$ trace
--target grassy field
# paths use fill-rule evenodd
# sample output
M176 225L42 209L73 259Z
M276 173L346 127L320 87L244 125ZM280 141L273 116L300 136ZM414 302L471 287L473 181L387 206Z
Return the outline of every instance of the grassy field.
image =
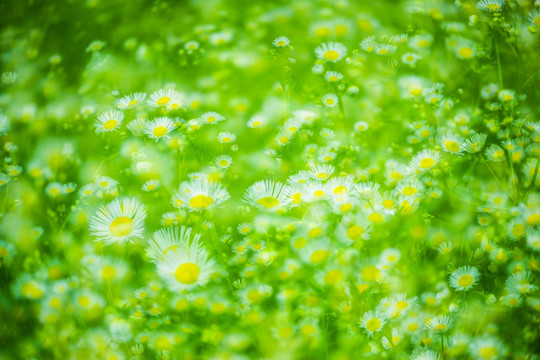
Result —
M0 3L0 326L0 360L15 359L265 359L400 359L423 360L466 359L540 359L540 231L540 119L540 0L397 1L323 0L265 1L79 0L23 1L5 0Z

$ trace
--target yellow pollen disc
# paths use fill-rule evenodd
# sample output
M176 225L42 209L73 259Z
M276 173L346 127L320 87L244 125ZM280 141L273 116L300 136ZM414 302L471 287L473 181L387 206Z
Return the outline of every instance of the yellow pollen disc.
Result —
M119 237L127 236L128 235L132 232L133 228L133 220L130 218L125 216L121 216L112 221L112 222L109 227L110 232L112 236Z
M225 143L227 143L231 141L231 138L229 137L225 137L221 140Z
M219 163L220 166L224 167L228 165L228 161L226 160L220 160Z
M379 52L379 54L383 55L387 53L388 53L388 49L380 49Z
M304 247L306 245L307 241L305 238L300 238L296 240L294 244L295 249L300 249Z
M496 358L498 354L496 348L492 347L484 347L480 349L479 354L482 359L492 359Z
M441 332L446 330L447 328L448 327L444 324L439 324L435 326L434 330L437 332Z
M296 205L297 203L298 205L301 201L301 199L302 193L297 193L293 195L292 194L291 200L292 198L292 203Z
M154 128L153 133L155 137L161 137L167 134L168 132L167 128L163 126L156 126L158 127Z
M214 200L209 196L202 194L201 194L194 196L189 202L190 208L198 210L203 209L207 209L213 204Z
M387 200L383 200L381 204L387 209L391 209L395 207L395 201L390 199L385 199Z
M316 329L313 325L305 325L301 328L301 332L305 335L310 335L314 333L315 333Z
M349 227L347 231L347 237L351 240L356 240L364 233L364 229L361 226L357 225L353 225Z
M332 105L334 104L334 100L330 98L329 99L325 99L327 100L325 101L327 105Z
M366 324L366 329L371 332L376 331L381 328L381 323L379 319L373 318L374 319L370 319Z
M367 281L376 281L379 277L380 273L378 269L375 266L371 265L363 269L361 274L362 280Z
M166 105L170 102L171 98L166 96L165 96L158 99L157 104L157 105L162 106L162 105Z
M348 190L347 189L345 186L340 185L336 187L335 187L333 191L334 194L343 194L347 193Z
M207 122L210 123L212 123L216 121L216 118L214 116L210 116L207 118Z
M262 294L256 289L254 289L250 291L247 296L248 300L252 303L257 303L261 301L262 299Z
M155 189L156 187L156 185L155 184L151 184L147 187L148 188L146 189L150 191Z
M494 159L500 159L504 157L504 152L503 150L500 150L496 151L493 155Z
M472 284L474 280L472 276L467 274L463 275L458 279L458 284L459 286L464 288L468 287Z
M324 191L322 190L316 190L314 193L315 196L320 197L324 195Z
M454 141L450 140L446 140L444 144L445 149L453 153L458 152L460 149L460 147L458 143Z
M262 124L261 123L260 121L256 121L252 123L252 126L254 127L258 127Z
M372 213L368 218L369 221L374 223L379 224L384 222L384 219L382 215L378 213Z
M135 106L138 102L138 100L136 99L134 99L130 101L128 105L130 107Z
M284 136L279 139L280 143L285 144L290 140L286 137Z
M400 311L402 311L408 308L408 303L404 301L399 301L395 304L395 308Z
M402 191L403 194L407 196L411 196L417 193L417 189L416 188L411 186L406 186Z
M500 5L498 4L490 4L486 6L487 9L492 12L495 12L500 10Z
M334 285L340 282L344 279L345 275L344 274L341 270L330 270L325 276L324 281L325 285Z
M81 296L80 298L79 296L78 302L80 306L85 307L89 305L90 303L90 299L86 296Z
M285 46L285 41L281 41L283 40L277 42L278 47L279 46Z
M526 221L528 226L535 226L539 224L540 222L540 215L538 214L533 214L529 216Z
M463 59L468 59L472 57L473 55L473 51L471 48L467 47L461 47L458 52L460 57L465 58Z
M322 179L326 179L328 176L328 174L326 173L319 173L318 175L317 173L317 178Z
M51 307L56 308L57 308L61 306L61 300L58 298L54 298L52 299L51 299L49 303Z
M183 284L187 285L191 285L197 282L200 273L200 269L198 265L193 263L184 263L177 268L175 272L175 277L177 281Z
M339 58L339 54L337 51L333 50L329 50L324 53L324 58L327 60L331 61L335 61Z
M114 129L117 125L117 121L113 119L110 119L104 123L104 129L106 130L110 130Z
M279 200L274 197L264 197L259 199L258 198L257 203L260 205L266 208L271 209L279 205Z
M425 158L420 161L420 166L425 169L428 169L434 166L435 162L433 158Z
M411 96L412 95L417 96L421 94L422 93L422 89L418 88L414 88L410 89Z
M102 275L103 279L107 280L111 280L116 275L116 271L114 267L110 265L103 267L102 271Z
M310 261L313 263L321 263L326 260L326 259L328 255L327 251L320 249L313 252L310 258Z
M314 238L321 235L323 231L322 230L321 228L314 228L310 230L309 229L308 235L310 238Z

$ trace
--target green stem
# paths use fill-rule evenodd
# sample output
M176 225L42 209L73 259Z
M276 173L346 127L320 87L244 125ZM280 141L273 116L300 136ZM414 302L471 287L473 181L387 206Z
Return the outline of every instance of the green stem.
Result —
M503 83L502 67L501 63L499 47L497 40L494 37L494 41L496 56L497 60L498 76L500 90L504 88Z
M534 188L538 174L540 163L540 155L537 159L533 176L529 185L524 193L523 198L524 203L527 199L529 192Z

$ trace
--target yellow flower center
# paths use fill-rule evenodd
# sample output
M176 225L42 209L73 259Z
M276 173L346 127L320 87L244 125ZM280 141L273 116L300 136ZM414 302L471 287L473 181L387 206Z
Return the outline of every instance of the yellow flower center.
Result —
M117 125L117 121L113 119L110 119L104 123L104 129L106 130L110 130L114 129Z
M191 285L197 282L200 273L200 269L198 265L193 263L184 263L177 268L175 272L175 276L176 280L182 284Z
M271 209L279 205L279 200L274 197L264 197L259 199L258 198L257 203L260 205L266 208Z
M330 270L325 276L324 281L325 285L334 285L340 282L344 279L345 275L341 270Z
M357 225L353 225L349 227L347 231L347 237L351 240L356 240L364 233L364 229L361 226Z
M420 161L420 166L425 169L428 169L434 166L435 162L433 158L425 158Z
M460 57L462 58L467 59L471 58L473 55L474 54L472 49L468 47L461 47L458 52Z
M434 327L435 332L442 332L446 330L447 329L447 325L443 324L439 324Z
M447 150L452 153L455 153L459 151L460 147L458 143L452 140L447 140L446 142L445 140L444 146L446 149Z
M472 284L474 280L472 276L468 274L464 274L466 275L462 275L458 280L458 284L459 286L464 288L468 287Z
M482 359L491 359L496 358L498 354L496 348L492 347L485 347L480 349L479 354Z
M157 126L153 131L154 136L157 137L161 137L167 134L168 132L167 128L163 126Z
M116 275L116 271L114 267L110 265L106 265L108 266L103 267L102 272L102 276L104 280L111 280Z
M82 295L84 296L79 297L78 302L81 307L87 307L90 303L90 299L86 296Z
M412 196L418 192L418 191L415 187L411 186L406 186L402 191L403 194L407 196Z
M171 98L166 96L164 96L159 99L158 98L157 105L159 105L160 106L168 104L170 102Z
M128 235L132 232L133 228L133 220L130 218L125 216L121 216L117 218L110 224L109 229L112 236L119 237L127 236Z
M214 200L209 196L202 194L200 194L195 196L190 200L189 204L192 209L198 210L203 209L207 209L213 204Z
M333 50L329 50L324 53L324 58L327 60L331 61L335 61L339 58L339 54L337 51Z
M539 224L540 222L540 214L533 214L529 216L526 221L528 226L535 226Z
M380 320L376 318L374 318L367 321L366 325L366 329L371 332L373 332L379 330L381 326L382 325Z
M313 263L321 263L327 259L328 253L326 250L320 249L313 252L310 258L310 261Z

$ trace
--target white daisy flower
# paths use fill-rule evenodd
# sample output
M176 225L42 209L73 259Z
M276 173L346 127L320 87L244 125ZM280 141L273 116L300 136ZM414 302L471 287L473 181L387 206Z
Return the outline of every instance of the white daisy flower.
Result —
M318 59L331 62L336 62L342 59L346 56L347 52L347 48L342 44L338 42L328 42L322 44L316 48L315 53Z
M164 88L166 89L161 89L154 92L150 95L150 99L148 101L149 105L155 107L168 106L172 102L177 102L180 97L179 93L175 89L169 88Z
M185 208L191 211L199 212L213 208L219 205L230 198L230 196L226 189L219 183L204 180L192 180L183 182L174 195L172 201L173 205L178 208Z
M175 129L176 125L173 120L167 117L160 117L154 119L150 121L145 124L145 133L149 138L153 139L157 142L159 140L163 138L169 138L169 133Z
M479 281L480 277L480 273L476 267L468 266L462 266L454 271L451 275L449 281L450 286L459 291L466 291L470 289Z
M117 130L122 123L124 118L124 114L116 110L113 110L102 114L98 117L94 123L95 128L97 133L108 132L112 132Z
M136 199L127 198L116 199L110 203L101 207L95 216L90 220L90 230L93 236L96 236L98 240L106 243L107 245L115 243L123 243L135 237L142 238L144 229L144 220L146 216L146 212L144 208Z
M244 194L243 201L252 206L257 207L263 210L276 210L283 207L287 204L287 199L288 187L281 183L268 180L264 181L264 180L255 183L248 188Z
M136 93L132 93L123 97L122 98L118 100L117 105L118 109L122 110L131 109L142 103L146 98L147 94L143 92L138 92Z
M153 238L150 242L150 246L147 250L147 254L157 266L158 275L164 280L170 291L180 291L206 284L209 280L215 268L215 261L211 259L207 251L202 245L199 234L195 234L192 238L192 228L178 227L175 226L161 229L155 232Z

